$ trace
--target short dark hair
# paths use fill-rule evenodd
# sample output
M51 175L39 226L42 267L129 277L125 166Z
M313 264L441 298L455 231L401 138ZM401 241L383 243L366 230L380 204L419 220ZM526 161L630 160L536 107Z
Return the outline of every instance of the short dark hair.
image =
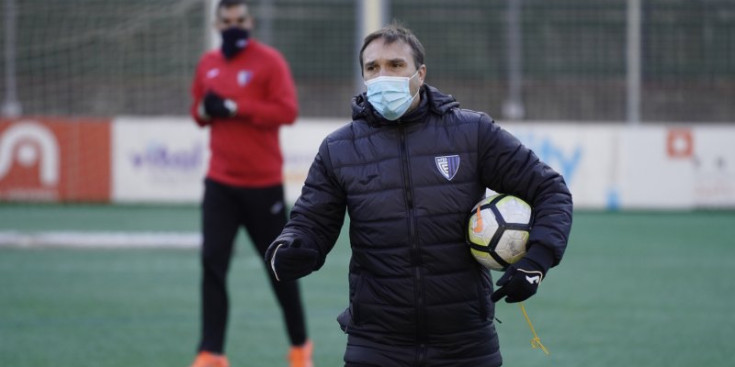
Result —
M364 67L362 58L364 51L368 44L377 39L382 39L386 44L390 44L398 40L400 40L406 43L411 47L416 68L418 68L424 64L424 47L411 30L394 21L393 23L367 35L364 40L359 55L359 59L361 70Z
M249 8L249 3L245 0L220 0L216 8L218 10L217 11L222 8L229 8L235 6L243 5Z

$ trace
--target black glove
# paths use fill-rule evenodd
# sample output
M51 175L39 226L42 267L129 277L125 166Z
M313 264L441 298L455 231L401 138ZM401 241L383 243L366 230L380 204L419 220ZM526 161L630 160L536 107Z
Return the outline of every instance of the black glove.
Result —
M506 296L506 303L514 303L523 301L529 298L537 292L537 289L544 276L545 272L541 265L525 256L516 263L509 266L502 277L497 281L496 285L500 287L492 294L491 299L494 303Z
M210 117L230 117L234 116L237 110L237 106L235 102L229 99L225 99L213 92L209 90L206 94L203 100L203 104L205 113Z
M267 250L265 256L266 265L277 281L288 281L298 279L311 273L317 266L319 255L317 250L303 246L301 242L297 239L279 239L271 244Z

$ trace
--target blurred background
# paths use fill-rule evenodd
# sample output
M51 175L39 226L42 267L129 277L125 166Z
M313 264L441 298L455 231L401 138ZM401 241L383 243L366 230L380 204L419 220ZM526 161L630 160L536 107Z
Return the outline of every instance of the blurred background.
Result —
M563 263L549 275L539 293L526 307L551 357L529 348L530 331L516 306L498 304L499 330L506 365L605 366L727 366L733 361L729 341L735 338L735 283L731 282L735 253L731 230L735 215L735 0L250 0L256 20L255 36L280 50L290 64L298 90L300 114L297 124L281 129L288 200L295 200L321 138L350 119L350 99L363 90L357 57L364 35L395 19L414 31L426 48L427 82L456 97L463 107L487 112L564 176L575 198L574 227ZM208 130L198 129L188 115L191 79L201 53L218 45L212 24L215 0L0 0L0 366L185 366L193 357L198 329L199 203L208 156ZM234 365L281 366L288 344L259 259L244 232L238 238L231 278L233 301L228 352ZM323 268L304 280L306 306L318 366L340 366L345 340L334 319L346 307L349 242L344 232Z
M626 121L629 115L627 103L630 73L637 73L641 122L733 122L735 109L735 2L726 0L455 0L252 0L257 22L256 37L280 49L292 65L304 117L348 117L350 99L362 86L356 86L357 54L364 33L361 19L378 7L385 22L396 19L416 32L427 50L428 82L453 94L465 107L486 111L498 119L597 121ZM192 72L201 53L211 45L211 6L204 0L2 0L3 56L0 60L4 111L35 115L90 116L143 115L186 115Z

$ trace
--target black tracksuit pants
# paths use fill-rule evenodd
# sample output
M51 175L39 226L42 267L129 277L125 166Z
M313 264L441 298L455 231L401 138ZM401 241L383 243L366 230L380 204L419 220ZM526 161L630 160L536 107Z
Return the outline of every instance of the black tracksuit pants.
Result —
M269 245L278 236L285 225L287 218L282 185L264 188L246 188L232 187L206 178L202 212L203 245L201 252L202 278L201 289L201 340L198 349L223 354L224 348L229 305L226 279L231 259L235 237L241 225L246 229L262 260ZM306 340L306 327L298 282L278 282L269 275L271 285L281 307L291 345L302 345Z

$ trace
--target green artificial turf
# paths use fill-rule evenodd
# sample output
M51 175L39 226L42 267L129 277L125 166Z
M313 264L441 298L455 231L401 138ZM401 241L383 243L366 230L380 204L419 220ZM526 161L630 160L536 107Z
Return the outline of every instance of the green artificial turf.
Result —
M551 351L549 357L529 344L532 334L517 304L501 303L496 307L505 366L613 366L722 367L732 363L729 343L735 339L735 284L729 277L735 269L735 241L732 236L735 212L603 212L583 211L575 213L571 238L564 261L549 273L536 296L524 303L542 343ZM89 249L0 247L0 366L28 367L131 366L187 366L193 359L199 328L199 256L195 249ZM280 313L267 283L262 264L242 235L230 270L231 308L227 352L233 366L286 366L287 340ZM0 230L31 231L53 230L198 231L198 207L192 206L1 205ZM341 366L346 338L334 320L347 303L347 269L349 250L344 233L323 268L302 281L308 328L315 345L315 366Z

